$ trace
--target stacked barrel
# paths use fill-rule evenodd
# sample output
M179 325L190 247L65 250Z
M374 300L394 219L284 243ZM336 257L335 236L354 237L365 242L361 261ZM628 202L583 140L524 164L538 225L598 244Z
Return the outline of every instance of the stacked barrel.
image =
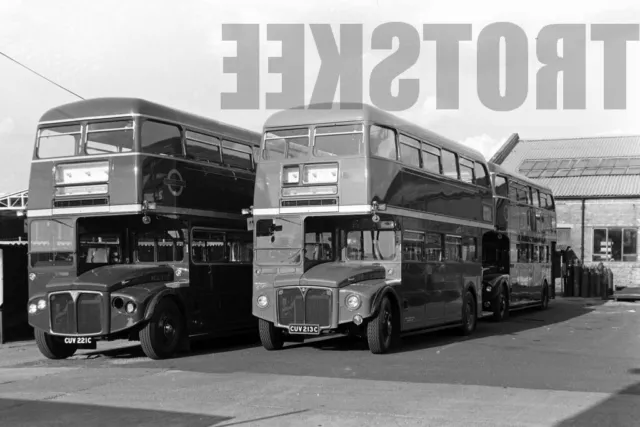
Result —
M567 267L564 285L564 296L589 298L600 297L607 300L613 293L613 273L610 269L601 265L597 266L571 265Z

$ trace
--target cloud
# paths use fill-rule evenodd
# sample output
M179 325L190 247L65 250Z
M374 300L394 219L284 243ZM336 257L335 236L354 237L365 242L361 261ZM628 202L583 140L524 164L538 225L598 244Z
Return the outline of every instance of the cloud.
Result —
M13 131L15 127L15 123L13 119L9 117L7 117L0 120L0 134L9 134Z
M494 138L486 134L476 136L468 137L462 140L461 143L471 148L475 149L479 151L488 159L498 150L508 137L500 138Z

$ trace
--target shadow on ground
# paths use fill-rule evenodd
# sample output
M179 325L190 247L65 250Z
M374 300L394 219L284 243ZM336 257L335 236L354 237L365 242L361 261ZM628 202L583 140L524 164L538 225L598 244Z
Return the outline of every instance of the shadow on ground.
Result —
M506 321L498 323L486 318L479 320L476 331L471 336L463 337L454 328L433 332L427 332L402 338L402 346L393 352L408 352L443 346L457 342L463 342L493 336L514 335L524 331L564 322L586 314L594 310L606 301L570 301L557 300L552 302L547 310L542 311L534 307L512 312ZM261 347L258 334L253 334L210 340L194 341L191 346L191 352L178 354L174 359L181 359L195 356L221 354L235 351ZM370 351L365 338L339 335L318 338L300 343L293 342L285 344L284 354L288 349L305 348L321 351L336 351L341 352ZM79 361L110 360L116 364L119 358L124 363L132 359L146 358L138 342L129 342L123 341L122 345L116 348L105 350L83 351L67 362L75 364ZM55 363L64 364L64 360ZM34 365L28 362L25 366Z
M98 405L48 401L36 401L0 398L0 423L3 427L24 426L34 427L55 425L64 426L88 426L97 427L134 425L138 427L227 427L243 425L249 425L256 422L290 416L308 412L308 409L288 412L241 421L233 421L234 417L168 411L104 406Z
M3 427L20 426L26 426L33 427L57 425L64 426L91 426L96 427L120 425L134 425L138 427L150 427L165 426L178 427L182 426L195 427L221 426L232 418L228 417L164 411L124 408L118 408L94 405L46 401L34 401L0 398L0 423Z
M640 415L640 383L636 383L623 389L612 396L572 417L555 424L555 427L623 426L630 426L639 425ZM630 369L629 373L640 374L640 369Z
M571 301L555 300L558 302L552 302L547 310L541 310L535 307L513 311L505 322L493 322L489 316L479 320L476 331L472 335L464 337L459 334L456 328L424 333L403 337L401 347L394 352L408 352L449 345L455 342L461 342L485 338L491 336L514 335L524 331L560 323L579 317L593 311L599 306L603 305L606 301ZM365 339L359 339L351 337L341 337L334 339L328 339L289 345L288 348L299 347L312 347L320 350L335 351L368 351L368 346Z

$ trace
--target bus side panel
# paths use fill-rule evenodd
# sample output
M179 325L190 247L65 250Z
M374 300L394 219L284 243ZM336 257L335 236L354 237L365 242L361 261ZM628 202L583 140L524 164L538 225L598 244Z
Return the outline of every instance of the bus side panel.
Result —
M110 158L112 166L109 175L109 199L110 205L123 205L138 204L142 202L139 191L140 181L139 175L136 175L135 171L139 161L137 156L115 156ZM91 157L82 158L83 161L89 161Z
M150 201L156 201L158 206L162 206L203 210L216 210L240 215L242 209L250 206L253 195L253 186L251 172L233 171L216 166L205 166L170 158L164 159L153 157L146 157L143 161L142 170L144 199Z
M340 205L371 205L372 199L367 183L367 159L363 157L359 158L351 158L341 159L339 163L339 185L338 192Z

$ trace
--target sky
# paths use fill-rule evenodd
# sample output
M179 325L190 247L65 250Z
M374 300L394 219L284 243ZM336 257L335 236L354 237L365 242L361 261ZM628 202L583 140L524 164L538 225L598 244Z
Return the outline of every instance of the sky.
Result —
M339 23L363 23L363 49L364 101L369 103L368 78L373 67L392 52L371 50L371 34L378 25L388 22L405 22L413 26L422 37L422 24L439 23L472 23L472 40L460 44L460 104L457 110L437 110L436 105L436 51L434 42L421 41L419 61L400 78L420 78L419 98L413 107L395 114L481 151L488 159L512 133L517 133L525 139L640 133L640 42L628 42L627 47L627 105L625 110L605 110L603 106L603 43L590 41L589 25L595 23L640 23L640 3L636 0L565 1L461 0L252 0L115 0L96 2L81 0L1 0L0 5L0 51L10 56L85 98L120 96L146 99L257 131L274 111L265 109L265 93L281 91L280 75L268 73L268 58L281 55L280 43L267 41L266 24L305 23L305 102L310 100L320 66L320 60L308 24L331 23L339 41ZM44 112L56 106L78 100L74 96L0 56L0 171L0 194L27 189L37 122ZM482 29L495 22L510 22L522 27L528 39L529 92L524 105L512 111L497 112L485 107L478 98L477 77L477 38ZM536 36L548 24L587 24L586 110L562 110L562 83L559 83L559 110L536 110L536 72L541 67L536 57ZM260 110L227 110L221 108L220 93L236 91L236 76L223 73L223 58L236 56L235 42L222 41L222 23L260 23Z

